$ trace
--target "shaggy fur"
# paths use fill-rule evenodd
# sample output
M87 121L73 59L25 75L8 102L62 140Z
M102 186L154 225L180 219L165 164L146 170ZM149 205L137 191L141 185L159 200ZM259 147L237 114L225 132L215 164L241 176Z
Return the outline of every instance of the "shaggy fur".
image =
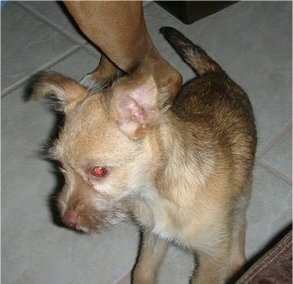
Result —
M33 96L40 97L53 93L59 102L57 107L65 113L66 120L58 138L51 150L51 157L61 162L66 184L57 198L61 217L66 226L87 232L94 232L128 217L132 217L141 227L143 235L141 249L133 275L133 283L154 283L159 265L166 251L167 243L172 242L196 252L199 264L192 278L192 283L222 283L231 277L244 263L245 212L250 195L250 191L256 144L256 133L252 108L247 95L201 48L193 44L181 34L172 28L163 28L162 32L183 58L198 74L197 78L185 85L169 107L167 94L157 85L152 77L145 78L142 74L123 76L107 89L102 91L88 90L73 80L56 73L41 73L35 82ZM92 170L100 166L104 171L102 176L94 175Z

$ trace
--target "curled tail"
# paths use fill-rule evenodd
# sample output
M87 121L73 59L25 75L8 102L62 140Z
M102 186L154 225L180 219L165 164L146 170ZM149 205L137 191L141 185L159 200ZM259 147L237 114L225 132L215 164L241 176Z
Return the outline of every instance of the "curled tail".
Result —
M163 27L159 30L181 56L185 62L186 62L196 71L198 75L202 75L206 73L213 72L223 72L222 68L211 58L207 54L202 48L194 44L181 33L175 29L170 27Z

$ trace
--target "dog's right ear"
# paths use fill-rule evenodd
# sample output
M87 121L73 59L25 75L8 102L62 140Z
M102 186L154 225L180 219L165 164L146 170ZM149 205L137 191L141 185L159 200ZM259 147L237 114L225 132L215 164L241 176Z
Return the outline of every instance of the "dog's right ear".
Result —
M56 101L55 106L58 111L66 112L74 107L76 104L78 102L85 98L87 94L87 89L74 80L59 73L55 72L46 71L42 71L33 76L29 91L30 98L37 99L41 97L52 97Z

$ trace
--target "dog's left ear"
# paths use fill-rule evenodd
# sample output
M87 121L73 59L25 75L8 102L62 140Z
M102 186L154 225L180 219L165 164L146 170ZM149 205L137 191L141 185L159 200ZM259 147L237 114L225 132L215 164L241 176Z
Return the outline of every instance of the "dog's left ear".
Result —
M74 80L61 74L56 72L46 71L41 71L34 76L31 80L30 89L28 90L30 98L36 99L42 97L51 97L56 100L55 106L57 110L65 113L69 110L73 108L76 104L78 102L85 98L87 94L87 89Z
M140 83L139 82L127 84L127 80L121 84L121 83L114 87L113 101L114 103L114 110L116 113L116 118L122 132L132 139L138 139L143 137L146 132L154 127L158 123L159 115L159 110L157 104L158 88L153 78L151 77Z

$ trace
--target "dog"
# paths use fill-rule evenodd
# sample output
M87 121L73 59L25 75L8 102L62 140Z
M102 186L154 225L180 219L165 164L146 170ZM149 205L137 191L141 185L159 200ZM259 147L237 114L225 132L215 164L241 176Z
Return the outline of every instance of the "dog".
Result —
M192 277L192 283L225 283L245 264L244 247L246 218L245 214L251 191L252 175L257 140L253 110L247 95L205 51L193 43L178 31L168 26L160 30L165 37L183 58L195 71L197 76L183 87L170 106L164 103L165 94L161 92L152 76L144 80L139 80L143 76L138 76L136 81L129 75L122 76L109 87L103 90L88 89L74 80L55 72L42 72L38 74L33 85L32 98L38 98L53 95L57 100L56 108L65 114L65 123L57 139L53 143L49 152L52 159L59 161L65 178L65 184L57 199L58 206L63 223L68 227L85 232L96 232L130 217L141 227L142 241L138 259L133 272L133 283L155 283L158 269L169 243L174 243L194 252L198 260L198 264Z

